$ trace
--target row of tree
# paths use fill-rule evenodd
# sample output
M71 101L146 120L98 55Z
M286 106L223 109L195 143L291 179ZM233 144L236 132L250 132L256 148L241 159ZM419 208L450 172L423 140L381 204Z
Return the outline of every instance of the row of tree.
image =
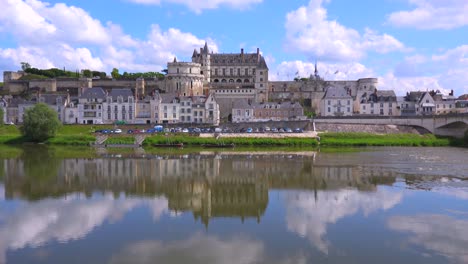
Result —
M81 70L81 72L75 72L58 69L59 68L43 69L34 68L27 62L21 62L21 67L24 72L34 75L48 77L46 78L69 77L75 77L73 78L82 77L95 78L104 79L108 78L106 72L94 71L87 69ZM114 68L111 73L111 78L116 79L135 80L138 78L156 78L160 79L164 78L165 74L158 72L143 72L131 73L125 72L122 74L120 74L118 69Z

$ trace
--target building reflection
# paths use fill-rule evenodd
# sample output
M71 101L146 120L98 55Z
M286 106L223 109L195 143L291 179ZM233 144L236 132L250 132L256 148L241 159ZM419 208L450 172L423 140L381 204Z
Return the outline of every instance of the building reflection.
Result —
M303 154L262 154L240 153L234 154L200 153L191 155L143 156L123 157L119 155L108 155L95 159L62 159L52 158L55 165L48 167L48 172L44 173L44 163L31 162L26 158L0 160L4 169L5 199L18 198L32 200L64 196L71 193L80 192L90 196L95 192L112 192L117 198L122 192L129 196L165 196L170 210L179 212L192 211L195 218L207 225L212 217L237 217L241 219L252 218L259 222L268 205L268 190L277 189L314 190L316 200L318 190L336 190L344 188L353 188L363 191L375 191L377 185L393 184L397 175L391 171L377 168L363 168L358 166L324 165L316 162L315 153ZM41 167L35 171L35 166Z

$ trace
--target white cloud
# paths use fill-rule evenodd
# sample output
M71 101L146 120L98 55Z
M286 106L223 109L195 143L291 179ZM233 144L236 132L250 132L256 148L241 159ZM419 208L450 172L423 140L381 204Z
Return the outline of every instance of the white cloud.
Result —
M402 62L398 64L393 72L389 72L381 77L381 85L387 88L394 89L401 94L407 91L420 90L440 90L447 93L453 89L456 94L461 94L468 93L468 75L465 74L468 70L468 45L462 45L439 54L435 54L431 56L425 56L418 54L405 58Z
M391 229L412 234L408 241L420 247L421 246L433 253L444 256L452 260L456 260L462 263L468 263L468 221L456 219L445 215L416 215L414 216L397 216L391 217L388 221L388 225ZM413 250L418 250L418 248L414 248Z
M302 193L295 195L293 199L286 201L287 210L286 219L288 229L308 239L318 249L324 253L328 253L330 244L325 237L327 233L327 225L336 223L339 219L356 214L361 210L366 216L378 210L388 210L401 202L403 196L402 193L391 192L384 190L379 190L374 193L361 192L357 190L348 190L344 189L337 191L327 191L317 193L318 201L315 200L314 194L310 193Z
M401 27L410 27L420 29L451 29L468 25L468 2L465 0L408 0L409 3L416 6L415 9L408 11L400 11L392 13L389 15L387 20L390 24Z
M204 9L215 9L221 6L227 6L236 9L245 9L255 4L262 3L263 0L128 0L128 1L141 4L152 4L159 5L165 2L179 4L187 6L191 10L197 13L201 13Z
M381 35L370 29L366 29L364 34L362 35L356 30L344 26L335 21L328 20L326 10L321 4L327 0L311 0L307 6L303 6L298 9L287 14L285 26L286 30L286 36L285 49L292 51L299 51L312 58L318 58L322 60L343 61L353 61L363 57L369 51L374 51L380 53L387 53L393 51L403 51L407 50L403 44L395 38L387 34Z
M159 71L166 67L167 62L171 60L177 53L189 57L192 53L194 48L201 48L206 41L187 32L183 32L178 29L170 28L166 31L162 30L158 25L151 25L151 29L146 38L141 40L124 33L120 26L109 22L103 24L81 8L60 3L54 5L37 0L10 0L2 4L2 9L8 11L0 13L0 32L5 32L17 42L17 47L0 49L0 70L12 70L17 69L22 61L27 61L34 67L47 68L51 67L64 68L71 70L87 68L109 72L112 68L116 67L123 71ZM218 48L210 38L210 48L216 52Z
M90 232L107 221L112 222L122 218L124 215L137 206L148 206L152 212L154 220L158 220L162 214L169 212L167 198L159 198L146 200L127 198L124 200L114 200L110 194L99 200L83 200L77 195L69 195L66 199L56 200L44 200L34 203L25 204L17 208L15 212L6 214L0 210L0 214L3 218L0 227L0 263L5 262L5 253L8 248L13 250L23 248L27 246L34 247L53 241L58 241L65 242L85 237Z
M320 76L326 80L356 80L360 78L372 77L376 76L373 71L362 64L356 62L344 63L334 63L318 62L317 66ZM296 60L298 61L282 61L275 69L270 71L269 79L275 81L284 80L293 80L296 76L301 77L308 77L312 74L314 74L315 67L315 63L306 62Z

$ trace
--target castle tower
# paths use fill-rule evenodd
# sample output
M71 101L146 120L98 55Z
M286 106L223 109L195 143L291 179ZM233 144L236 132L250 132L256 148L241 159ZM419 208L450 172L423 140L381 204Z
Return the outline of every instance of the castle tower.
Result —
M211 81L211 56L209 52L209 48L208 47L207 42L205 42L205 45L200 55L201 55L201 73L204 77L204 84L205 86L209 84Z

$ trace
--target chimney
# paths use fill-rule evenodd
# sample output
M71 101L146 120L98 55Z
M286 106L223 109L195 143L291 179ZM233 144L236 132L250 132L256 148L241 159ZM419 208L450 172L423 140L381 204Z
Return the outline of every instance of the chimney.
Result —
M261 61L260 60L260 52L258 47L257 49L257 62Z
M242 61L244 57L244 50L245 49L241 48L241 57Z

